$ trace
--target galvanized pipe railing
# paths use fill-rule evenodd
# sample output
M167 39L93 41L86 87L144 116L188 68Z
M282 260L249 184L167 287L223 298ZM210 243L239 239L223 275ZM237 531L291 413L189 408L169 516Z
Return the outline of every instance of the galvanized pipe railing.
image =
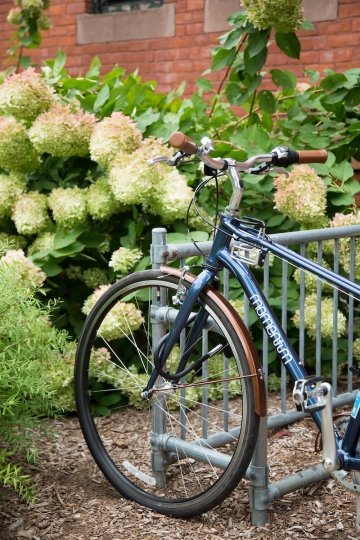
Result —
M281 412L262 420L257 447L250 467L246 475L250 480L249 493L253 524L260 525L267 522L267 508L270 501L328 476L321 464L269 484L268 479L267 448L267 430L289 424L304 418L305 414L292 410L287 410L286 373L282 365L281 370ZM356 263L356 237L360 236L360 225L353 226L311 230L278 234L270 236L274 241L287 246L297 245L300 254L305 256L309 244L316 243L315 256L318 263L322 264L324 256L324 242L333 241L332 253L333 257L332 270L339 272L340 239L349 239L349 268L348 277L354 280ZM151 251L153 268L158 268L169 261L178 260L183 267L187 258L200 255L193 243L179 244L166 244L166 229L154 229ZM348 369L347 389L337 397L337 364L339 291L333 288L333 322L331 372L334 394L333 407L343 407L354 400L352 372ZM323 284L317 279L316 286L316 306L318 314L315 335L315 355L314 370L317 375L322 374L322 360L321 315ZM305 319L305 298L306 292L305 273L301 270L299 284L299 357L305 359L306 340ZM288 300L289 264L283 261L281 282L282 286L281 323L286 332L288 324ZM354 317L354 299L350 297L348 302L347 339L348 348L347 357L347 369L353 364ZM262 357L264 373L267 379L269 368L269 346L267 333L263 332ZM265 295L269 296L271 273L271 265L267 257L263 271L263 288ZM197 242L198 247L205 256L209 253L212 245L210 242ZM205 390L203 397L204 436L206 440L206 416L207 398ZM249 323L249 305L245 297L244 302L244 322ZM229 293L229 275L224 271L224 295ZM226 456L214 452L214 458L219 463L227 464ZM224 428L224 434L219 434L219 447L223 438L230 436ZM170 442L179 446L184 443L181 438ZM170 311L167 315L174 317L175 313ZM187 443L186 454L191 450ZM194 457L198 453L194 447Z

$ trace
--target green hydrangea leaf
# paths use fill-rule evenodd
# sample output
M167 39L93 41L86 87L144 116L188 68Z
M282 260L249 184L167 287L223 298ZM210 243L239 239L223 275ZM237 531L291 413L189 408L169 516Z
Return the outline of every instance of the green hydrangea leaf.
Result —
M274 69L270 71L272 79L272 80L276 86L279 86L285 89L294 89L297 81L296 76L291 72L287 70L284 70Z
M286 33L276 32L275 36L276 44L288 57L298 59L300 58L301 46L300 42L295 33Z

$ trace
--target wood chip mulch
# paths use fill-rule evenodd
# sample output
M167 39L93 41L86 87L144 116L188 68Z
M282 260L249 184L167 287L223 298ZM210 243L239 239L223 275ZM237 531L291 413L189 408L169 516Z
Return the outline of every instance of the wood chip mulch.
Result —
M187 520L180 520L159 515L121 498L100 474L87 449L75 416L56 422L56 431L52 438L40 441L41 457L37 465L30 466L37 488L37 502L29 505L20 502L10 489L0 489L0 540L22 539L37 540L130 540L134 539L153 540L183 540L254 539L258 540L273 539L280 540L331 539L352 540L360 537L355 528L356 512L354 496L331 479L294 492L271 503L268 514L268 524L256 527L251 524L246 481L242 482L235 492L219 507L201 516ZM270 480L274 481L303 468L320 462L322 456L314 453L315 430L309 431L309 422L305 421L269 433L269 448Z

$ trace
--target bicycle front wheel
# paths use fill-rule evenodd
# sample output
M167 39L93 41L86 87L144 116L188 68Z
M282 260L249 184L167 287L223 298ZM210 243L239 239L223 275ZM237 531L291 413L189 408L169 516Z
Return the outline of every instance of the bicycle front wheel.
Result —
M245 473L251 459L257 436L259 419L254 410L254 396L246 356L235 329L222 312L221 305L204 294L200 296L187 325L184 329L166 364L166 369L172 372L177 368L180 356L185 352L195 312L206 309L208 317L202 337L192 348L188 365L201 359L210 351L213 355L198 368L183 376L175 390L169 382L159 376L151 399L143 400L141 395L153 370L153 348L168 331L178 310L171 302L178 286L178 279L158 271L143 271L124 278L108 289L101 297L88 316L79 341L75 370L75 392L80 425L89 448L98 466L109 481L122 495L161 513L178 517L189 517L203 513L221 502L233 490ZM215 354L222 348L223 353Z

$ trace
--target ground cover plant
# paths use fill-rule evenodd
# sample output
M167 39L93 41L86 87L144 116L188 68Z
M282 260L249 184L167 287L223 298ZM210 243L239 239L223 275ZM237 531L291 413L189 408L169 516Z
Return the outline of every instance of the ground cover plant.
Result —
M25 456L28 461L33 462L37 459L37 445L38 433L45 430L42 419L64 411L64 388L72 372L73 347L64 331L59 331L50 324L51 307L42 305L34 294L45 278L45 274L20 251L10 250L0 259L0 278L1 282L0 299L1 324L0 331L0 484L12 487L23 498L28 501L34 499L34 490L30 478L18 464Z

